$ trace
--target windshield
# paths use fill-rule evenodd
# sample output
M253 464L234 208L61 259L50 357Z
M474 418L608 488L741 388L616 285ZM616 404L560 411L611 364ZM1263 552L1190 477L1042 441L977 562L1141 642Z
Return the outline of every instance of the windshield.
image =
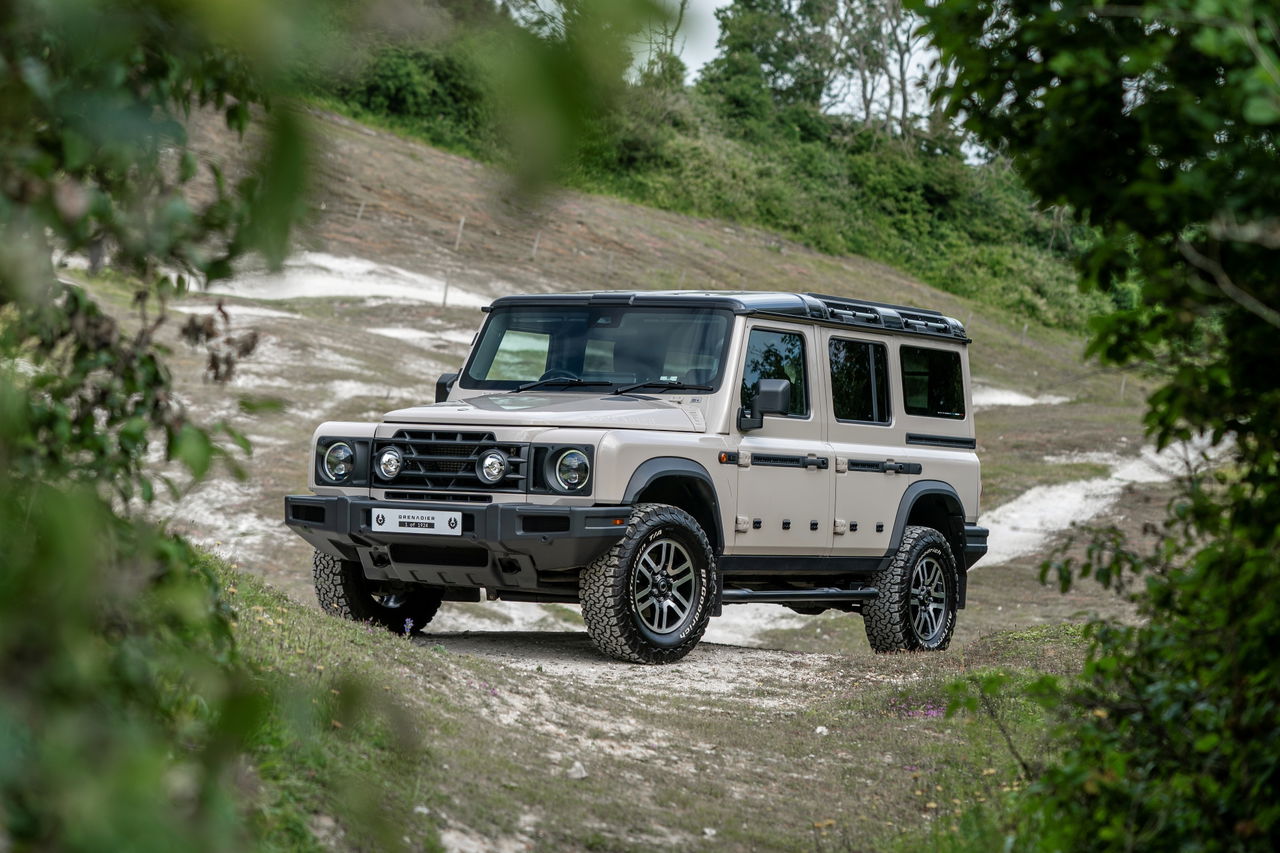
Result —
M581 391L585 382L597 393L653 381L656 385L637 389L637 393L660 393L687 385L715 389L720 383L732 314L717 308L640 308L624 306L527 306L500 307L493 311L476 344L459 384L464 388L510 390L542 380L561 379L565 382L539 384L539 391Z

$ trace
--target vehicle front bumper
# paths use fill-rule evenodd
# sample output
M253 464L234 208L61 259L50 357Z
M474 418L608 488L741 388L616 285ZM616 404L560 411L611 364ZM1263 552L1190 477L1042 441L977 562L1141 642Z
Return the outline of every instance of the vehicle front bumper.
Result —
M546 594L549 600L577 597L577 571L613 545L625 532L631 508L623 506L586 507L515 503L476 505L450 502L388 501L340 496L293 495L285 497L285 523L316 549L345 560L361 563L368 578L424 583L445 588L507 590ZM375 508L459 513L462 531L457 535L374 531L372 521Z

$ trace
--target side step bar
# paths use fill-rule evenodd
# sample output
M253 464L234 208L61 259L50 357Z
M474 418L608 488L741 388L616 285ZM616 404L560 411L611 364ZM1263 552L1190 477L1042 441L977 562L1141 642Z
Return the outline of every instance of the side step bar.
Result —
M879 594L878 589L871 587L856 589L821 588L809 590L783 589L769 590L726 589L721 592L722 603L807 603L859 601L875 599Z

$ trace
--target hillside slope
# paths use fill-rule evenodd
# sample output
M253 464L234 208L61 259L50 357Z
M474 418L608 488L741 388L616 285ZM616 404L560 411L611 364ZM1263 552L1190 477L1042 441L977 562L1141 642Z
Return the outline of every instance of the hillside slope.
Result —
M972 771L1001 761L986 732L976 753L965 731L937 718L945 682L976 666L1010 663L1034 671L1068 668L1078 659L1078 639L1051 634L992 640L993 631L1066 622L1089 610L1125 611L1108 597L1085 589L1063 597L1035 581L1046 545L975 572L952 650L939 655L887 658L870 655L857 616L778 619L739 608L732 641L786 650L766 653L707 642L677 667L644 672L606 662L592 651L572 608L509 604L447 605L426 640L398 645L386 666L363 661L350 627L262 599L284 617L266 628L247 620L240 638L255 659L303 648L306 663L371 673L408 704L421 730L439 742L434 763L411 778L451 849L632 849L650 846L813 849L816 827L847 839L887 839L936 812L922 801L920 776L949 785L961 756ZM278 277L247 268L231 283L181 301L178 318L224 304L234 329L256 329L260 344L227 388L201 381L204 355L179 344L174 321L167 326L179 392L198 418L231 421L255 443L243 483L223 473L159 509L175 524L311 609L310 550L281 523L282 495L305 490L308 442L315 426L328 419L377 419L384 411L432 398L435 376L459 366L488 298L517 291L676 287L808 290L932 307L962 319L973 337L972 362L987 404L977 414L986 506L1003 504L1042 484L1092 481L1141 445L1141 382L1082 366L1080 340L932 289L893 269L855 257L828 257L766 233L574 193L556 194L537 205L511 197L505 177L473 162L328 114L313 118L321 149L302 249ZM1158 484L1132 484L1112 490L1112 517L1134 532L1156 516L1165 494ZM67 269L122 315L132 296L127 282ZM233 167L242 145L199 116L193 130L206 149ZM282 409L248 414L235 397L279 400Z

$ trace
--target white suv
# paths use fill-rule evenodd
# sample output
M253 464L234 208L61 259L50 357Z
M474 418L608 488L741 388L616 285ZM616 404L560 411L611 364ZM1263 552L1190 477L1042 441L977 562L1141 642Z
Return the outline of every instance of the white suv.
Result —
M979 484L965 331L957 321L932 311L809 294L681 291L526 295L495 301L460 374L445 374L436 385L436 403L388 413L380 423L324 423L313 435L309 485L314 494L286 497L286 522L315 548L315 580L320 603L329 612L402 631L423 629L443 601L495 600L580 603L591 638L602 652L630 662L667 663L686 655L724 604L772 601L808 614L833 609L862 613L871 645L876 651L945 649L965 599L967 569L986 552L986 530L977 526Z

